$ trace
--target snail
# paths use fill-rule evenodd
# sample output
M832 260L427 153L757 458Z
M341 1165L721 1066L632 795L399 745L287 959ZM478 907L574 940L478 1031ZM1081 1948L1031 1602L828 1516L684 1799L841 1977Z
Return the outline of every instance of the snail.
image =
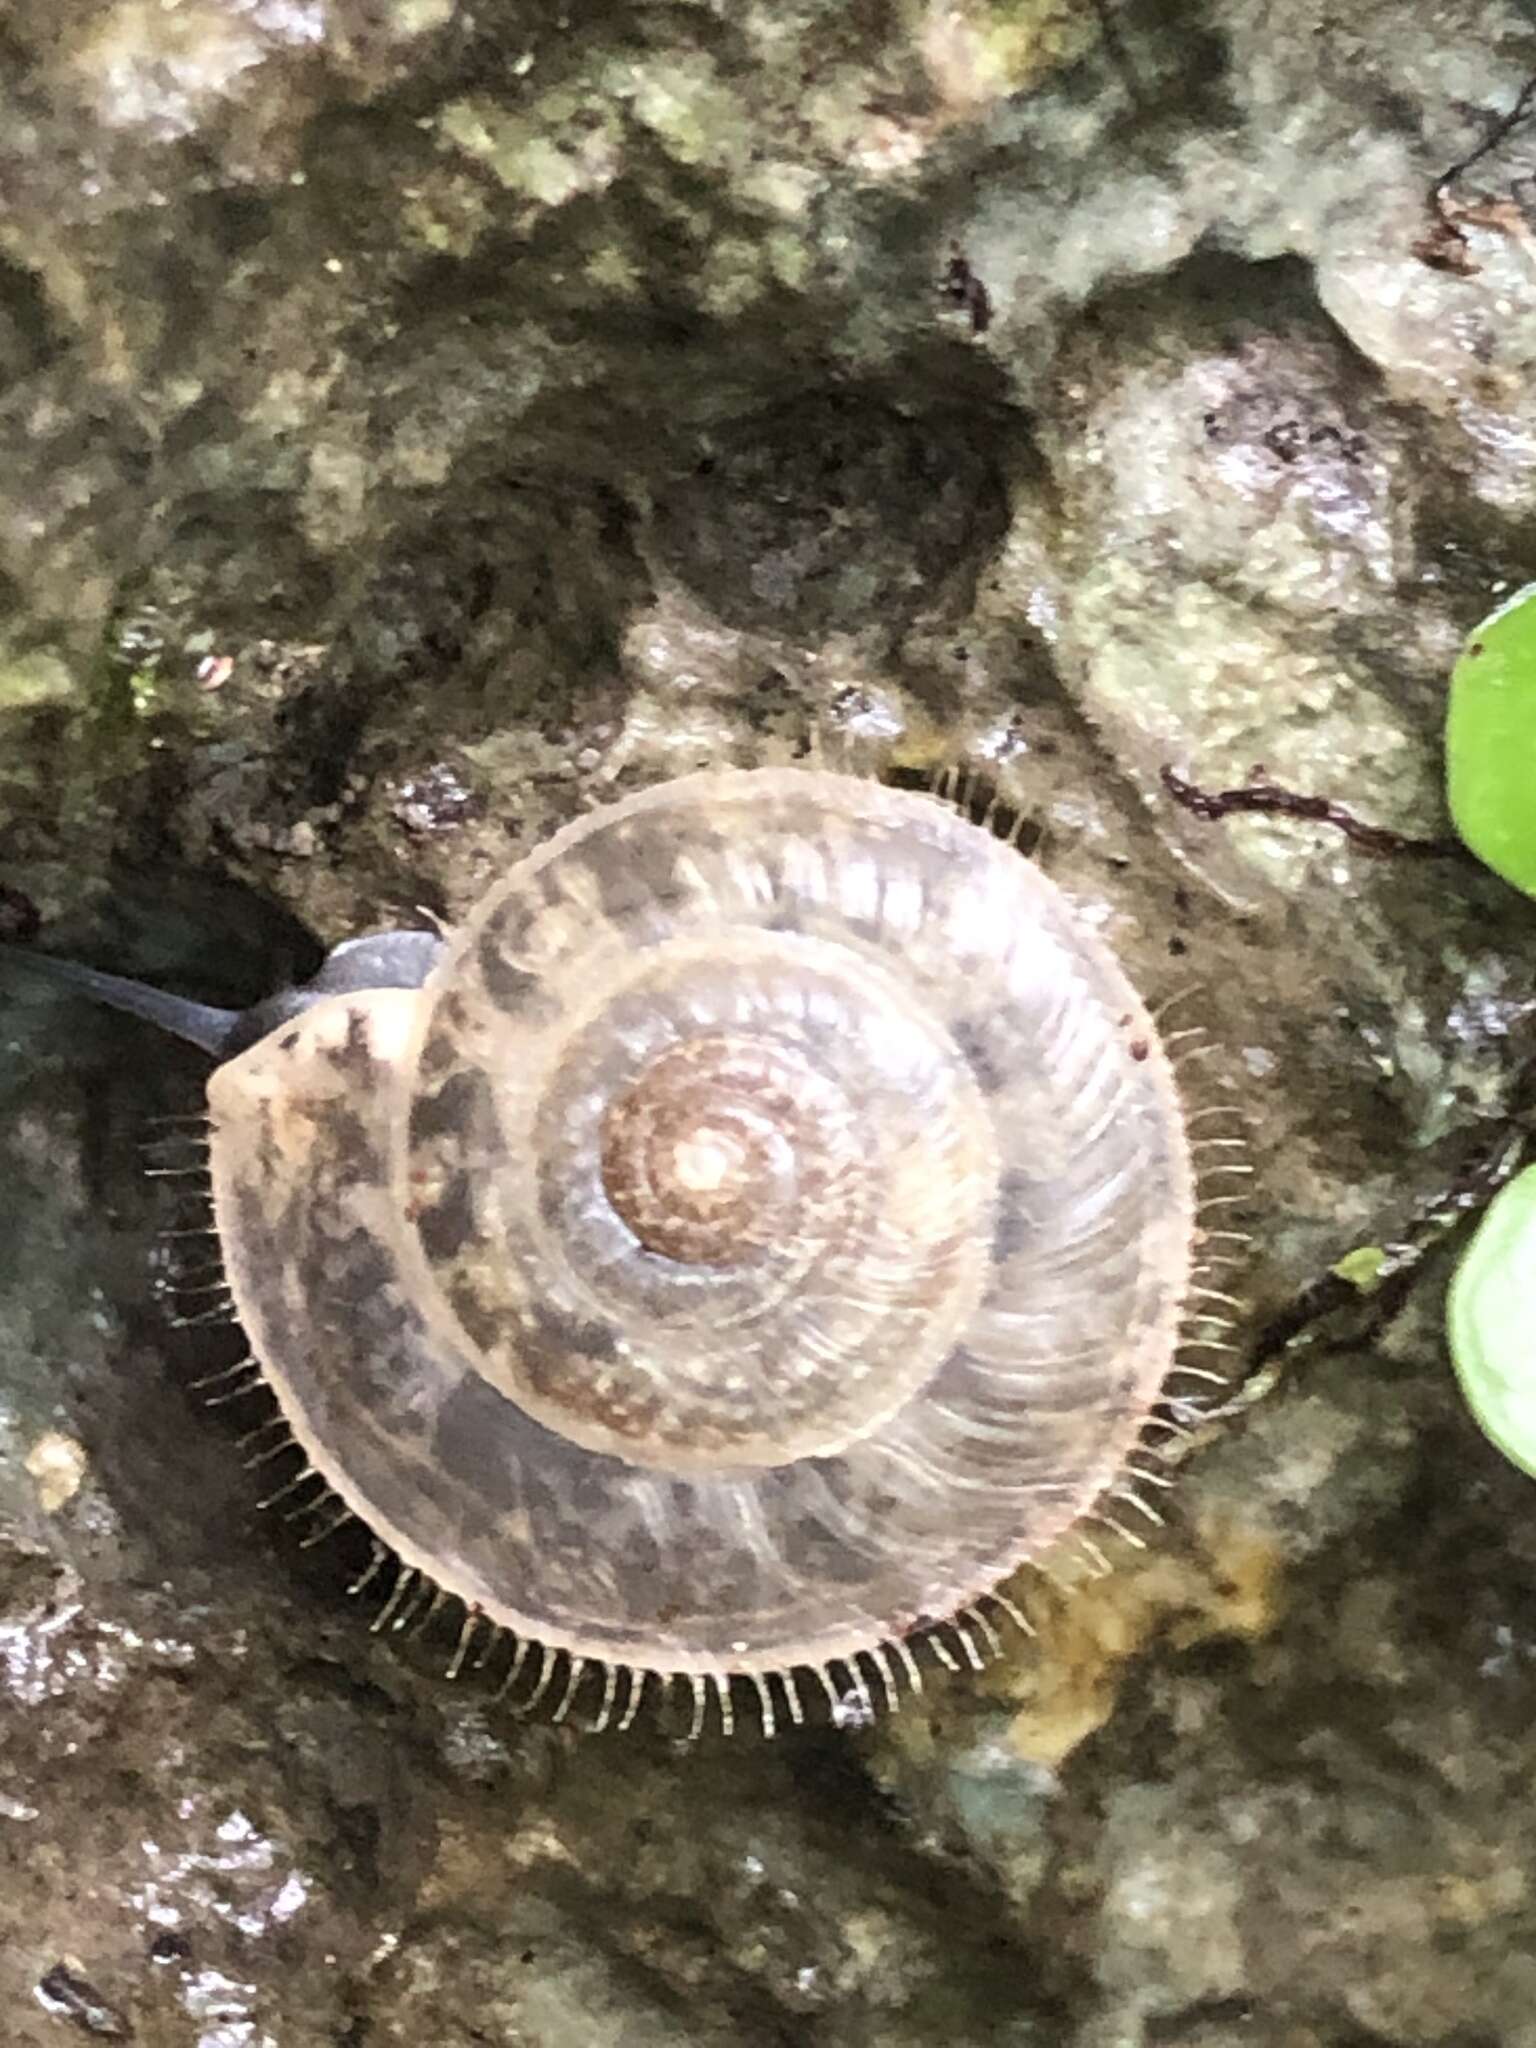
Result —
M924 1666L980 1666L1004 1619L1030 1624L1003 1584L1018 1567L1114 1515L1116 1499L1157 1519L1138 1482L1167 1483L1147 1460L1199 1281L1194 1152L1168 1046L1118 962L1039 867L957 803L818 767L692 773L591 810L505 870L456 931L383 933L339 945L315 980L242 1014L212 1009L66 962L37 965L200 1046L216 1059L207 1086L212 1212L234 1307L261 1375L304 1461L280 1493L308 1486L374 1534L373 1574L396 1570L378 1627L447 1607L460 1624L449 1675L507 1646L501 1693L562 1718L585 1687L595 1727L631 1724L650 1681L683 1684L698 1730L712 1700L725 1727L754 1690L765 1730L804 1718L801 1683L819 1681L838 1712L922 1686Z

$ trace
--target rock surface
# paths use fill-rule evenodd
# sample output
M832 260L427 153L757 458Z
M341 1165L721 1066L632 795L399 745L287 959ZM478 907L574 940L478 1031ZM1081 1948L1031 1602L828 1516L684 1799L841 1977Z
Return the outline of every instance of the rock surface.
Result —
M958 757L1043 828L1043 856L1156 1000L1189 988L1255 1121L1254 1329L1351 1248L1386 1244L1501 1133L1536 1025L1536 912L1453 854L1376 854L1325 821L1189 809L1165 776L1216 792L1258 776L1417 842L1439 838L1443 681L1465 628L1536 567L1536 228L1523 208L1536 120L1498 131L1536 67L1536 22L1511 0L1145 0L463 7L452 0L13 0L0 47L0 921L105 964L241 1001L305 966L315 939L472 900L499 862L611 793L702 763L845 755L916 773ZM654 1727L602 1739L512 1722L374 1638L340 1591L347 1563L267 1528L233 1440L253 1418L203 1410L185 1382L216 1364L219 1332L168 1333L149 1259L167 1207L138 1170L146 1119L196 1108L197 1062L5 976L0 1000L0 2040L31 2048L91 2037L163 2048L644 2048L660 2042L1007 2048L1536 2048L1531 1496L1459 1410L1438 1330L1439 1262L1370 1342L1309 1347L1273 1395L1178 1473L1165 1534L1101 1585L1029 1594L1038 1640L867 1729L684 1745Z

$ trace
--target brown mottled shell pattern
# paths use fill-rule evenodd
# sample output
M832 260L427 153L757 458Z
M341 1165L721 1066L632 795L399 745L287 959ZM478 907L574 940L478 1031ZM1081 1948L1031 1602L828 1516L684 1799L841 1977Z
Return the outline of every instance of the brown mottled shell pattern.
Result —
M489 1621L583 1661L718 1680L847 1661L954 1613L1061 1538L1117 1478L1155 1406L1171 1363L1190 1277L1195 1185L1175 1080L1150 1016L1115 960L1036 865L946 803L850 776L790 769L690 775L590 813L513 867L470 916L424 989L332 997L215 1072L210 1085L215 1209L238 1313L298 1443L341 1499L415 1570Z

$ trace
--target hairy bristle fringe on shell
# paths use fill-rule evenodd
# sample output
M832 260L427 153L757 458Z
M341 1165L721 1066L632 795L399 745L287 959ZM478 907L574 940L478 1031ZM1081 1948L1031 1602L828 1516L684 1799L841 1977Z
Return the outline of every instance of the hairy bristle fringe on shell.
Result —
M892 1661L889 1645L883 1641L871 1646L863 1653L877 1674L888 1711L894 1714L899 1711L902 1701L899 1672Z
M1163 1380L1163 1386L1167 1386L1176 1380L1198 1380L1201 1386L1231 1386L1231 1375L1226 1372L1208 1372L1204 1366L1188 1366L1177 1364L1168 1368Z
M1255 1120L1250 1109L1242 1103L1225 1101L1202 1104L1185 1113L1185 1125L1192 1126L1215 1119L1226 1119L1234 1121L1247 1130L1255 1129Z
M357 1518L347 1503L337 1500L328 1518L300 1540L297 1547L304 1551L313 1549L337 1534ZM305 1514L312 1514L318 1511L315 1505L300 1511Z
M619 1667L611 1662L604 1662L602 1690L598 1706L589 1725L589 1732L600 1735L608 1730L616 1700L619 1675Z
M239 1323L232 1299L188 1316L173 1315L167 1319L169 1327L177 1329L202 1328L219 1326L234 1327Z
M1239 1254L1225 1251L1211 1252L1201 1246L1191 1267L1191 1280L1199 1285L1246 1268L1248 1260Z
M923 1677L911 1645L905 1638L895 1637L890 1640L889 1647L900 1663L910 1690L915 1697L923 1692Z
M423 1604L438 1590L424 1574L418 1572L414 1574L416 1581L400 1606L390 1626L390 1634L404 1635L409 1631Z
M1232 1227L1225 1211L1246 1207L1252 1196L1241 1184L1256 1177L1249 1157L1252 1120L1238 1104L1203 1104L1186 1113L1190 1128L1215 1119L1227 1118L1232 1135L1192 1138L1190 1147L1196 1169L1196 1255L1180 1321L1176 1356L1165 1380L1163 1400L1138 1439L1141 1454L1176 1467L1207 1417L1237 1382L1244 1351L1237 1319L1249 1306L1238 1296L1212 1282L1241 1267L1252 1240L1250 1232ZM1142 1467L1137 1476L1167 1488L1173 1482ZM1192 1394L1185 1390L1192 1381L1203 1390ZM1192 1363L1190 1352L1203 1362Z
M216 1254L211 1257L205 1257L199 1262L175 1266L157 1276L167 1289L179 1292L187 1291L211 1282L228 1284L228 1276L223 1260Z
M245 1460L246 1469L255 1471L296 1447L290 1432L268 1448ZM286 1421L283 1426L287 1429Z
M1172 1491L1176 1482L1165 1472L1156 1472L1134 1463L1128 1463L1125 1470L1141 1481L1165 1491Z
M328 1503L337 1500L328 1483L322 1479L321 1490L313 1500L299 1504L284 1512L281 1518L285 1524L296 1525L324 1510ZM304 1476L321 1477L313 1468L307 1468ZM302 1541L297 1547L302 1549L310 1546ZM299 1446L295 1444L290 1447L299 1453Z
M1239 1327L1237 1317L1207 1308L1185 1309L1180 1317L1178 1326L1181 1332L1188 1333L1192 1342L1196 1331L1225 1333L1215 1340L1208 1340L1210 1348L1230 1351L1236 1348L1232 1340L1237 1336Z
M676 1674L679 1680L687 1684L691 1695L692 1715L686 1740L696 1742L702 1735L705 1723L707 1695L703 1679L697 1674Z
M1004 1647L999 1633L979 1602L973 1602L962 1610L959 1618L968 1624L972 1624L979 1629L986 1643L988 1656L992 1659L1000 1659L1004 1654Z
M418 1578L417 1570L397 1562L394 1585L379 1612L370 1626L370 1632L376 1635L381 1633L390 1625L401 1602L408 1594Z
M1209 991L1203 983L1188 983L1152 1007L1150 1013L1161 1031L1164 1020L1178 1007L1188 1001L1207 997Z
M1236 1313L1244 1312L1246 1305L1243 1300L1229 1293L1194 1283L1186 1291L1186 1298L1190 1298L1214 1301L1226 1309Z
M1238 1328L1234 1320L1208 1311L1195 1311L1181 1319L1179 1327L1180 1349L1210 1353L1220 1357L1241 1356L1241 1347L1233 1341L1230 1335L1218 1336L1210 1333L1217 1331L1232 1333Z
M921 1643L930 1650L941 1667L949 1673L958 1673L960 1665L946 1644L934 1632L929 1631L920 1638Z
M529 1639L519 1638L515 1640L508 1666L493 1696L493 1704L505 1701L509 1696L526 1664L532 1644Z
M1101 1505L1096 1505L1084 1519L1106 1530L1123 1541L1134 1550L1144 1552L1147 1548L1147 1541L1137 1532L1129 1528Z
M360 1596L371 1584L379 1572L392 1557L387 1547L375 1538L372 1544L371 1559L360 1575L347 1586L347 1593L353 1597Z
M1165 1409L1160 1409L1143 1422L1137 1434L1136 1453L1176 1465L1179 1461L1178 1454L1170 1448L1169 1438L1179 1439L1187 1436L1188 1432L1183 1430L1175 1420L1170 1419Z
M1160 1412L1160 1418L1166 1426L1179 1428L1192 1440L1204 1425L1210 1409L1218 1404L1211 1395L1187 1396L1167 1395Z
M871 1725L876 1717L874 1702L862 1667L856 1655L830 1661L829 1668L840 1664L847 1683L839 1689L838 1725L860 1727Z
M258 1384L261 1380L260 1369L248 1352L233 1363L206 1374L187 1383L190 1391L198 1392L227 1383L237 1376L253 1377ZM211 1402L205 1405L216 1405Z
M1079 1531L1077 1546L1081 1553L1091 1560L1093 1568L1093 1576L1099 1580L1111 1574L1113 1568L1110 1560L1102 1548L1090 1537Z
M805 1720L805 1711L796 1674L793 1670L785 1669L777 1674L784 1695L786 1707L792 1727L803 1727Z
M809 1668L821 1688L826 1701L829 1714L835 1723L841 1709L841 1698L833 1682L829 1667L822 1665L814 1665Z
M1016 1601L1000 1590L994 1588L976 1596L962 1611L965 1617L975 1621L986 1638L993 1658L1006 1655L1005 1645L996 1625L987 1610L994 1609L1026 1639L1033 1639L1036 1631Z
M1060 1565L1060 1552L1030 1559L1028 1570L1044 1580L1059 1594L1068 1594L1071 1590L1071 1582L1063 1575Z
M965 1609L947 1620L946 1625L952 1634L960 1641L967 1661L974 1672L981 1673L985 1670L986 1660L967 1626L971 1613L971 1609Z
M1033 824L1029 814L1004 796L986 767L974 768L962 761L950 761L931 771L926 778L916 778L937 799L1004 844L1022 852L1022 842ZM1043 827L1037 827L1033 853L1037 862L1042 855L1044 836Z
M617 1724L618 1732L625 1733L631 1729L640 1710L651 1673L647 1669L625 1667L629 1685L629 1696Z
M719 1673L712 1673L709 1678L715 1694L723 1734L730 1736L734 1731L734 1710L729 1677Z
M893 1683L893 1674L879 1662L878 1646L869 1646L855 1652L849 1666L856 1678L862 1695L868 1701L871 1718L876 1718L881 1710L891 1715L899 1711L900 1700ZM876 1687L879 1693L880 1707L876 1706Z
M943 1626L961 1647L961 1655L974 1671L984 1671L985 1663L977 1646L977 1639L965 1625L965 1614L950 1614Z
M424 1611L410 1623L408 1632L411 1639L422 1637L452 1596L443 1587L434 1585Z
M1130 1485L1114 1485L1108 1491L1108 1497L1123 1503L1141 1515L1156 1528L1166 1527L1165 1518Z
M476 1633L484 1617L478 1608L467 1605L454 1650L444 1670L444 1678L450 1682L456 1682L462 1672Z
M547 1693L553 1681L560 1653L547 1644L540 1643L536 1646L539 1652L539 1670L533 1689L523 1701L510 1703L512 1712L519 1718L524 1718L535 1711Z
M566 1683L563 1692L552 1712L551 1719L554 1725L562 1724L570 1710L582 1677L588 1666L589 1661L586 1657L567 1652L568 1670Z
M1176 1074L1182 1074L1184 1068L1204 1060L1219 1056L1223 1049L1214 1042L1204 1042L1182 1047L1176 1052L1169 1054L1170 1064Z
M770 1685L763 1675L757 1672L751 1672L748 1677L757 1695L762 1735L771 1741L777 1733L777 1716Z
M250 1448L275 1431L281 1432L284 1441L291 1441L291 1434L286 1417L278 1411L236 1439L236 1447L242 1451Z
M290 1498L309 1482L318 1481L322 1490L315 1500L306 1505L310 1508L318 1506L331 1491L329 1485L306 1459L299 1471L257 1502L258 1511L269 1511L285 1499Z

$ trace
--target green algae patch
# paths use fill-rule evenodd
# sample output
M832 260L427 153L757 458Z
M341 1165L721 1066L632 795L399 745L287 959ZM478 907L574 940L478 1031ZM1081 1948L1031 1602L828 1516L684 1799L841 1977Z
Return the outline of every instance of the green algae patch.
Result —
M1445 743L1448 801L1456 829L1471 851L1498 875L1525 892L1536 896L1536 583L1522 589L1473 631L1452 673Z
M79 695L74 673L61 657L45 649L27 653L0 657L0 710L31 710L50 705L69 703Z
M1335 1263L1331 1270L1334 1276L1344 1281L1363 1294L1372 1294L1379 1287L1388 1256L1384 1248L1376 1246L1356 1247Z
M1536 1477L1536 1165L1522 1171L1491 1203L1452 1280L1447 1307L1447 1327L1453 1361L1468 1405L1484 1434L1514 1463Z

